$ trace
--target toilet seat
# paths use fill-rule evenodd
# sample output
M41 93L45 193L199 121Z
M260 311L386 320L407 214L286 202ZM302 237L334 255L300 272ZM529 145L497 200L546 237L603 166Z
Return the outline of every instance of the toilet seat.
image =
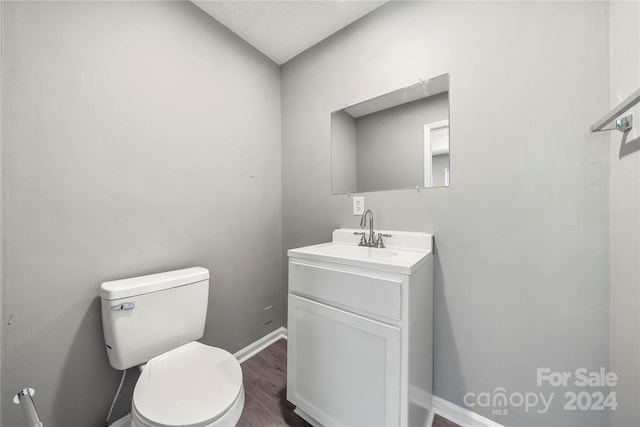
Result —
M132 409L132 416L137 425L166 427L175 426L201 427L214 425L229 412L238 412L238 405L240 412L244 401L244 392L242 384L242 373L239 362L227 351L195 342L191 342L150 360L143 369L134 389ZM238 419L224 423L233 425Z

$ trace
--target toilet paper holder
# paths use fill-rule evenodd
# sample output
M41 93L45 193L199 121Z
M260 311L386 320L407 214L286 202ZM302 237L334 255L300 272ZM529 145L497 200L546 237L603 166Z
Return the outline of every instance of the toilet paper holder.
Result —
M43 427L43 423L41 421L39 417L33 401L33 395L35 394L35 390L32 388L24 388L24 389L15 394L13 399L13 403L20 405L22 409L24 417L27 422L27 427Z

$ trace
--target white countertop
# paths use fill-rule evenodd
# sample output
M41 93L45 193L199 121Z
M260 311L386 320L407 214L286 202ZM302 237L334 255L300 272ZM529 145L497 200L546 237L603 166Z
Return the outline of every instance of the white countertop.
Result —
M392 237L384 239L386 247L382 249L362 247L357 246L361 237L352 233L364 231L359 229L338 229L333 232L333 241L325 243L288 250L289 257L348 265L403 274L410 274L432 255L432 235L426 233L404 232L380 230L383 234L391 234Z

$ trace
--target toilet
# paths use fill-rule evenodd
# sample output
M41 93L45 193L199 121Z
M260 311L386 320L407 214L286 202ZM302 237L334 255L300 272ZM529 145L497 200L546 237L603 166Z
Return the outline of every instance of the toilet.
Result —
M208 302L209 271L201 266L173 271L102 283L100 289L103 329L109 362L115 369L124 370L138 365L142 369L133 394L130 426L135 427L218 427L235 426L241 415L245 398L240 364L234 356L227 351L195 341L203 336Z

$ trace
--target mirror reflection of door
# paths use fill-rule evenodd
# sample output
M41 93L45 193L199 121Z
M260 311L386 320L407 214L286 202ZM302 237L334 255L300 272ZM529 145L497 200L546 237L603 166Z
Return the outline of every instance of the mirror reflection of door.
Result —
M424 187L436 187L449 186L449 127L449 120L442 120L430 123L424 125Z

